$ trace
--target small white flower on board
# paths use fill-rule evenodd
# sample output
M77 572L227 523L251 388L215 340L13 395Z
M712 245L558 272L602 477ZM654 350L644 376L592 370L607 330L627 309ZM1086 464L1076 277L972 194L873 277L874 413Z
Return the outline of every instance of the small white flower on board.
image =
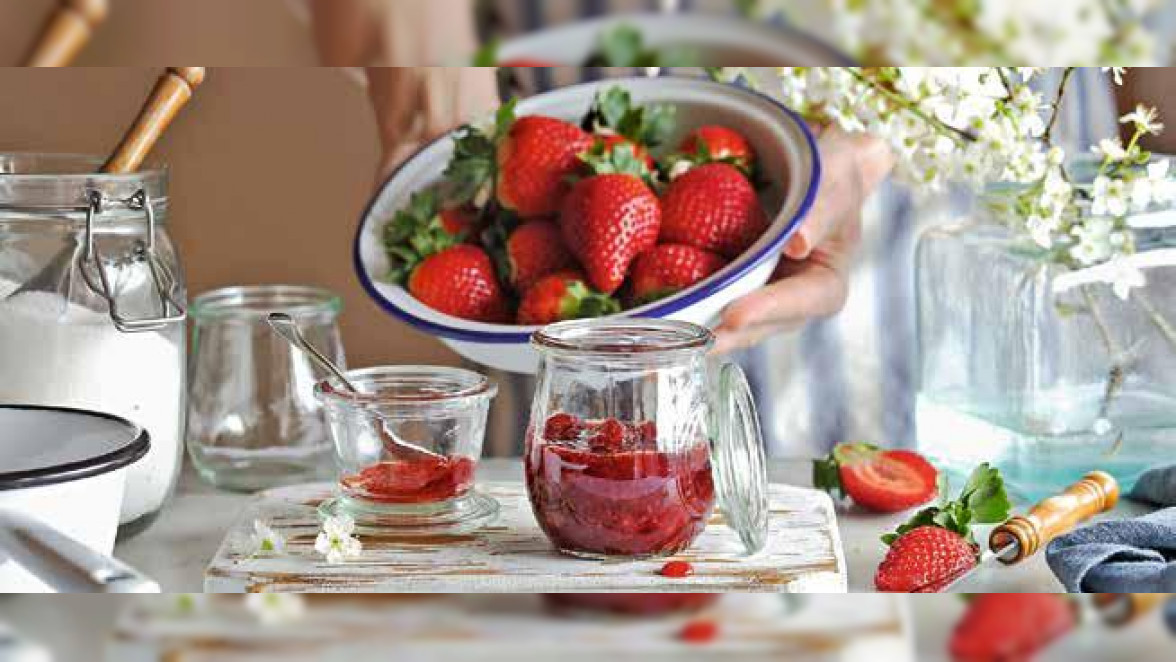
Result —
M246 549L247 556L270 556L283 554L285 547L285 539L283 535L261 520L255 520L253 525L254 531L249 537Z
M296 594L266 593L246 595L245 602L245 607L256 616L263 625L279 625L300 620L305 615L305 601L303 597Z
M342 563L349 559L358 557L362 552L362 544L360 540L352 535L355 527L355 521L349 516L344 514L328 518L323 523L323 528L317 537L315 543L315 550L326 557L327 562L333 564Z

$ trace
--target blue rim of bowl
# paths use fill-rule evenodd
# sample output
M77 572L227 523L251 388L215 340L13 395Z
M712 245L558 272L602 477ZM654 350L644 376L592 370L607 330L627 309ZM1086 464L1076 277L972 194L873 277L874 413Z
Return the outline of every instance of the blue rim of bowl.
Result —
M662 301L635 315L620 312L620 316L644 318L664 318L679 312L730 286L780 251L811 210L822 178L822 167L814 134L798 114L770 96L749 88L710 80L706 78L678 77L729 88L764 99L779 109L799 126L811 153L812 167L811 181L798 209L775 238L748 258L746 254L737 261L737 268L713 277L692 288ZM386 178L363 211L353 245L353 267L365 291L387 313L418 329L446 339L463 342L498 344L523 344L529 342L534 329L530 327L518 327L527 331L485 331L457 327L422 318L403 309L384 297L367 273L361 255L362 240L374 207L387 187L409 163L438 143L452 139L452 133L447 133L424 146L401 164ZM559 88L560 91L584 87L595 87L609 83L621 85L646 78L623 78L580 83Z

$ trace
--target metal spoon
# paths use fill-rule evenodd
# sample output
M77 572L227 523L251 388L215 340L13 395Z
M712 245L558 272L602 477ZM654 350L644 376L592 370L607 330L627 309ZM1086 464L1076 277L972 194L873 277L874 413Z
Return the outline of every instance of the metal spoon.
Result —
M350 382L342 371L304 337L293 318L287 313L274 312L267 315L267 320L272 329L292 345L306 354L319 366L331 374L340 381L346 391L356 395L362 395L361 391ZM445 459L443 456L399 438L381 422L377 430L384 442L405 458L428 456L435 459Z

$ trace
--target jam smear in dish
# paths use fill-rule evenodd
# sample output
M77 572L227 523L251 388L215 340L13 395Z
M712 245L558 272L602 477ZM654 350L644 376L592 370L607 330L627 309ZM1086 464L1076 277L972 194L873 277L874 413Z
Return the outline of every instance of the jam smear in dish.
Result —
M408 459L389 460L368 466L357 474L345 477L340 481L350 496L382 503L399 503L403 504L426 503L445 501L462 495L469 490L473 482L475 465L472 459L460 456L444 457L419 456Z
M544 422L544 440L531 444L526 460L526 475L533 511L543 531L560 551L597 556L642 557L672 555L688 547L703 530L715 500L708 445L704 439L671 452L658 450L656 426L649 422L624 422L613 419L586 421L559 412Z
M711 593L568 593L566 594L548 594L544 596L549 606L562 610L578 610L628 615L655 616L668 614L696 612L717 602L722 595Z

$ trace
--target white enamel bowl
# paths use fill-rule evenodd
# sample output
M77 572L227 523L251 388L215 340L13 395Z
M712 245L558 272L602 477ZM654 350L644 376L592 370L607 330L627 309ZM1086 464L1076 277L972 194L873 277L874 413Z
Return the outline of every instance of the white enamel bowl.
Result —
M108 558L114 547L127 469L149 450L149 437L142 428L118 418L98 413L67 409L0 404L0 592L42 592L50 590L151 590L137 573Z
M780 251L812 206L820 178L820 163L813 135L798 117L771 98L747 89L697 78L664 77L620 79L575 85L531 98L519 104L519 113L550 115L579 123L600 90L618 84L629 90L638 104L667 103L677 106L681 135L701 125L719 124L740 130L757 151L761 175L770 184L760 197L774 220L769 229L749 250L711 278L668 298L620 314L626 316L678 319L704 325L713 323L725 305L767 283L780 258ZM448 135L430 144L400 167L381 188L364 214L354 244L355 269L365 289L382 308L399 319L438 338L462 356L478 364L512 372L534 373L538 357L528 345L534 327L478 323L449 316L421 304L403 288L386 280L389 265L381 243L381 229L396 211L404 207L412 194L437 183L453 152L453 142ZM680 136L673 137L669 144L678 144Z

